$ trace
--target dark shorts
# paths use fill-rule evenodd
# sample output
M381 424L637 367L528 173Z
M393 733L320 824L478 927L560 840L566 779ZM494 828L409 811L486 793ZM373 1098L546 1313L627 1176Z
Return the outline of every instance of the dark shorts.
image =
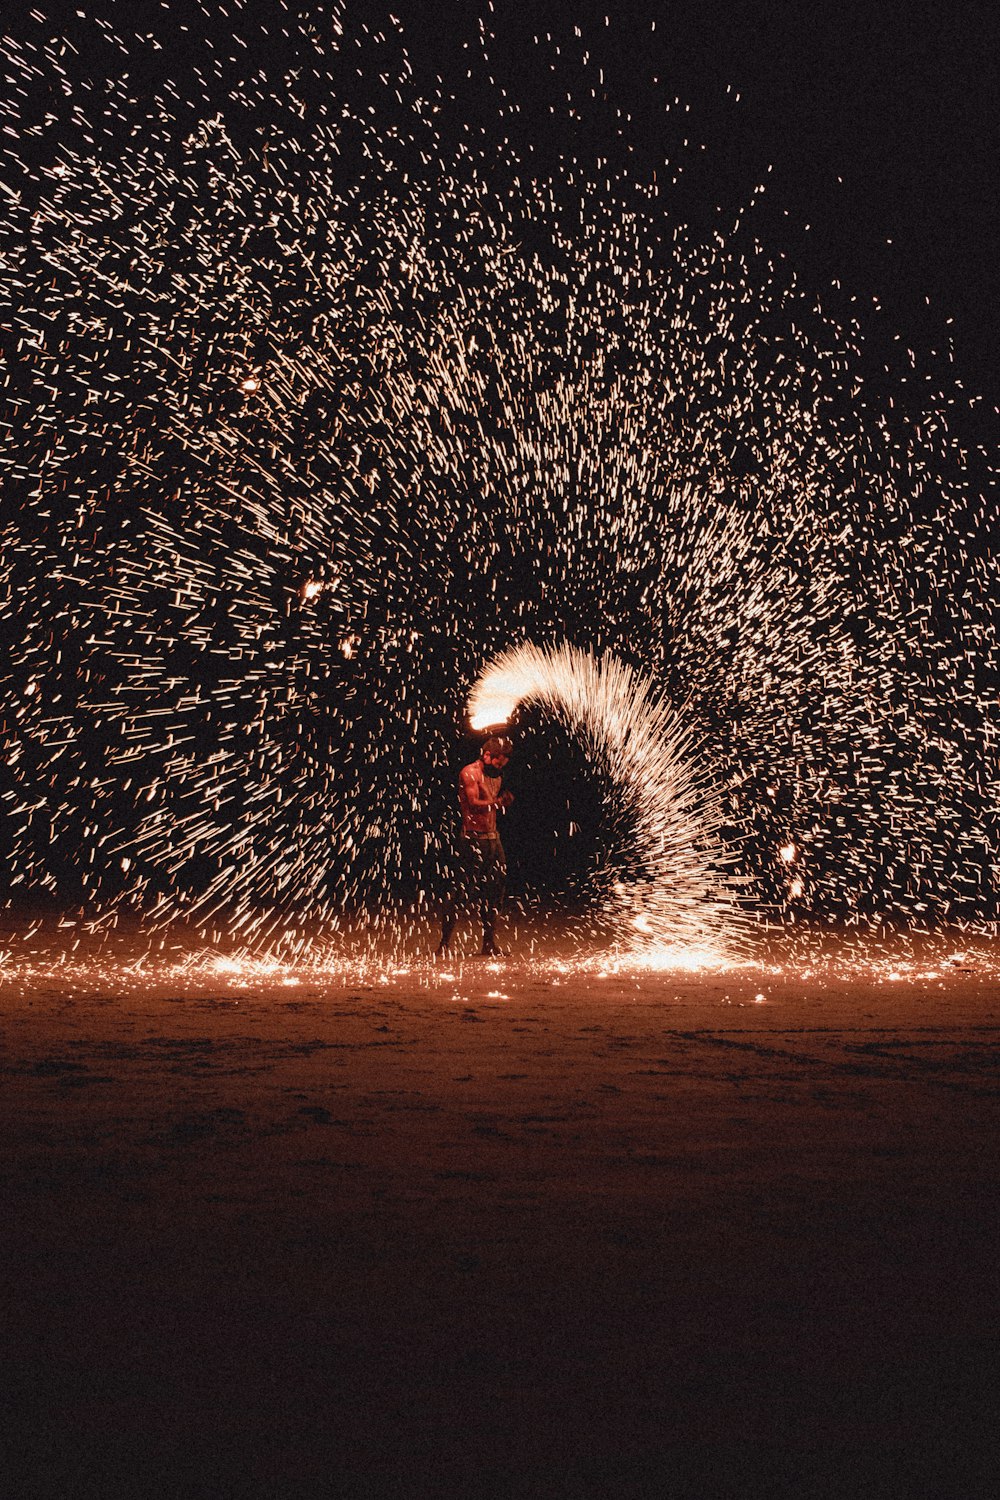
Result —
M498 912L504 900L506 878L506 861L504 848L499 836L462 835L459 840L459 863L453 900L455 905L479 906L485 911Z

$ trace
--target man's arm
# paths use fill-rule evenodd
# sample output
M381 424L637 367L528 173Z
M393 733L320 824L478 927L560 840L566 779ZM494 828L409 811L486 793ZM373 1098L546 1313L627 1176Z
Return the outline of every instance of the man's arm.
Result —
M495 797L489 792L481 778L477 776L473 768L466 768L460 774L460 779L471 810L475 812L485 812L493 808L497 805Z

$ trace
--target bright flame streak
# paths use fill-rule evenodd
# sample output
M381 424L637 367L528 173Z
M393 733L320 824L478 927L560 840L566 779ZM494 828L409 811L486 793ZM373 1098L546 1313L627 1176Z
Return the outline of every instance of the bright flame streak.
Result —
M477 699L477 709L470 714L470 726L475 732L507 724L524 694L512 693L498 689Z

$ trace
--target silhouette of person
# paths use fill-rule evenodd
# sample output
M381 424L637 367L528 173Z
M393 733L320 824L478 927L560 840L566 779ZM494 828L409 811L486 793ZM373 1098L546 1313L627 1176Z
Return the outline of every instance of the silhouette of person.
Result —
M512 752L512 743L507 737L492 735L484 742L478 759L462 769L458 781L459 801L462 819L458 876L444 903L441 940L436 951L442 957L450 956L450 944L460 911L464 906L479 905L483 928L483 957L506 956L496 939L496 924L503 905L506 886L506 857L497 826L497 811L506 811L513 801L512 793L501 790L501 777Z

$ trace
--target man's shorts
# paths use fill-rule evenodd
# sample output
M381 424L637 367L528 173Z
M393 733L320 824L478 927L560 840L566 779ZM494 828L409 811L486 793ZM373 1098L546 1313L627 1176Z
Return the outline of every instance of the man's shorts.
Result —
M498 910L504 899L506 876L506 861L504 848L499 835L463 835L459 840L461 898L470 905L479 905L488 910Z

